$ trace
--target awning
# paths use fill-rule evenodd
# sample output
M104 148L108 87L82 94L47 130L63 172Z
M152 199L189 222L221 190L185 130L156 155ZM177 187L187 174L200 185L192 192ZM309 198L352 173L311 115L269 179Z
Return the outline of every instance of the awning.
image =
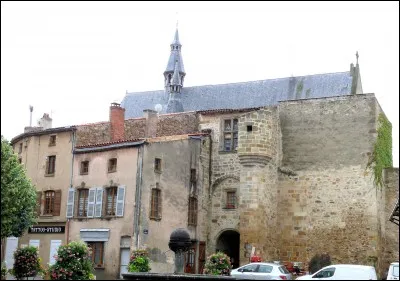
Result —
M81 229L80 232L80 236L83 241L91 242L102 241L108 241L109 239L109 229Z

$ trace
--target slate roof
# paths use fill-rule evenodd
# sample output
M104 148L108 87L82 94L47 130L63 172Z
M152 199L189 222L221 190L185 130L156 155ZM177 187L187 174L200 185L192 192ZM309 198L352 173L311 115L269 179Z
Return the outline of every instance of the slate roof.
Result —
M275 105L280 101L350 95L352 86L352 77L349 71L342 72L283 78L244 82L236 83L198 86L192 87L183 87L181 91L181 101L185 111L194 111L220 109L233 109L248 108ZM157 91L135 92L126 94L122 101L121 106L125 108L125 118L142 117L144 109L154 109L156 104L161 104L163 107L162 113L165 113L168 97L164 90Z

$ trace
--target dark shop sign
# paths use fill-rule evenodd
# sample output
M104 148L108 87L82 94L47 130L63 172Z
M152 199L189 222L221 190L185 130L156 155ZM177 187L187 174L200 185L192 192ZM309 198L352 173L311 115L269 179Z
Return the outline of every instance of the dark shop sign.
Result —
M34 227L29 227L28 232L29 233L65 233L65 226L32 226Z

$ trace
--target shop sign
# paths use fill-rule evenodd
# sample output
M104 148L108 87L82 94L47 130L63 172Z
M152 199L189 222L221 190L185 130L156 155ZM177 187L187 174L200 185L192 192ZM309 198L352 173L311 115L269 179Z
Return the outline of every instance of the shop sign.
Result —
M65 226L33 226L28 228L28 233L65 233Z

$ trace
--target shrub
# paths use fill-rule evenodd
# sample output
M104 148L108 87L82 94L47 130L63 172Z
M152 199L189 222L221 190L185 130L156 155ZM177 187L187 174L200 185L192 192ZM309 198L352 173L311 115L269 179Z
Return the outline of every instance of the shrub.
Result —
M91 253L90 249L84 242L80 241L74 241L66 245L60 246L57 251L56 260L55 264L51 265L48 273L51 280L95 280L94 272L93 263L90 257Z
M311 275L320 269L326 266L331 265L331 260L329 254L325 253L323 254L317 254L313 256L309 263L309 271Z
M148 252L145 250L136 250L132 252L128 266L128 272L149 272L151 269L149 263L150 261L148 257Z
M6 280L7 272L7 268L5 262L2 262L1 267L1 280Z
M216 253L211 255L207 258L203 272L204 274L217 275L223 275L230 276L230 271L232 267L230 262L230 258L225 254L222 252L218 252Z
M42 268L40 263L40 259L38 256L38 251L37 247L33 246L27 246L22 248L17 249L14 253L14 263L12 272L16 279L20 279L24 277L33 277L42 272Z

